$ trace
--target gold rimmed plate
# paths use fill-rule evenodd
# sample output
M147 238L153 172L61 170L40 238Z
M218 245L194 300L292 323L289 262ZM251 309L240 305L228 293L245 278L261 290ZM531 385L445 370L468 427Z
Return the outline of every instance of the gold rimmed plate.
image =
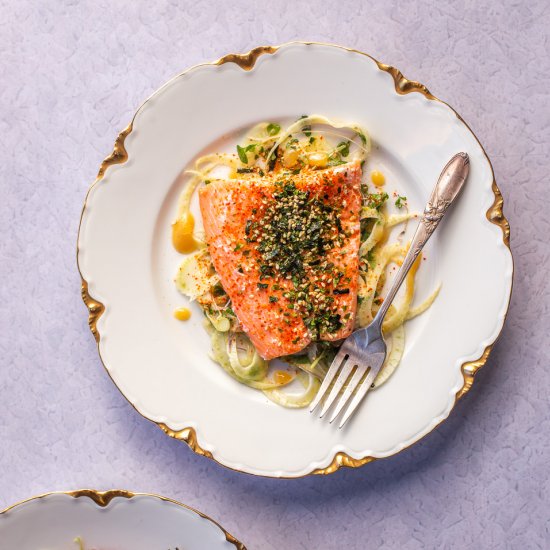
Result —
M172 79L140 107L129 127L120 134L113 153L103 164L84 206L78 242L78 262L83 281L83 297L90 311L90 325L98 343L101 358L113 381L141 415L159 425L168 435L186 441L195 451L239 471L275 477L293 477L334 471L341 466L356 466L394 454L422 438L447 417L457 401L471 387L476 371L485 363L506 317L512 283L513 265L509 245L509 228L502 212L502 201L488 158L476 137L452 108L436 98L422 85L405 79L399 71L357 51L324 44L291 43L278 47L261 47L243 55L229 55L212 64L199 65ZM170 232L182 183L178 175L201 153L233 149L243 129L263 120L283 121L314 113L355 123L367 129L374 145L365 170L381 170L386 176L388 190L407 196L411 210L422 209L444 162L459 150L470 154L471 175L461 200L429 246L418 279L418 295L425 295L441 283L441 293L428 312L407 324L406 348L402 363L390 381L370 396L355 419L343 431L317 420L305 410L285 410L230 378L208 358L209 344L198 308L193 309L191 320L184 325L173 318L172 311L183 303L172 282L181 257L171 247Z
M86 489L76 491L48 493L26 500L0 512L0 547L21 550L35 550L39 548L54 548L58 550L80 550L79 539L86 550L98 548L144 550L155 548L178 549L246 550L244 546L212 519L194 509L173 500L156 495L130 492L123 490L98 491Z

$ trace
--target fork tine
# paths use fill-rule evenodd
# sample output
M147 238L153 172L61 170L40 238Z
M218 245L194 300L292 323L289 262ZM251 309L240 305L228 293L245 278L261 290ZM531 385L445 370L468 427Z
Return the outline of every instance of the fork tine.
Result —
M339 425L339 428L342 428L347 421L361 402L369 390L372 383L379 369L372 368L357 391L354 397L349 406L345 412L343 417Z
M310 413L314 411L321 401L330 386L330 385L337 374L341 365L347 358L347 353L343 350L343 346L342 346L335 357L315 397L310 406Z
M332 415L329 422L332 423L336 418L347 403L369 368L369 366L364 367L358 367L346 388L344 392L340 398Z
M341 369L338 377L333 386L329 395L325 400L320 415L320 419L324 416L338 396L344 385L348 379L351 372L356 363L349 358L345 364Z

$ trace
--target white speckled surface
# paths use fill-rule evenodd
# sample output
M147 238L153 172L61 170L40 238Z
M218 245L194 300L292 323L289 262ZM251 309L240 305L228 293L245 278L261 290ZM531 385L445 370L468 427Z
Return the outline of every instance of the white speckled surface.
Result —
M0 374L0 508L40 492L89 486L161 493L182 501L215 518L252 549L383 548L547 548L550 537L548 509L550 436L548 323L550 299L547 273L549 262L547 199L550 85L549 39L550 7L546 1L489 3L468 1L400 3L390 7L387 2L271 2L254 8L251 2L98 2L67 1L28 3L0 1L0 155L2 163L0 215L0 352L2 359ZM76 233L84 195L101 162L141 101L170 77L193 64L263 44L284 42L293 39L328 41L357 48L395 66L456 108L479 136L493 162L511 225L516 274L511 310L500 341L474 387L446 423L418 445L393 458L323 478L271 480L234 473L196 455L139 416L114 387L100 363L80 295L80 281L75 262Z

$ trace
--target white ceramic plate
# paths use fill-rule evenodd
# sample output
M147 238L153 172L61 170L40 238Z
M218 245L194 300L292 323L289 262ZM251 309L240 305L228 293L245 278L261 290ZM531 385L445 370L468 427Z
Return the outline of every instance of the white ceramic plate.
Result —
M244 546L211 519L191 508L163 497L119 491L98 492L89 490L66 493L51 493L25 501L0 513L0 550L79 550L74 540L77 536L83 540L86 550L177 550L245 550Z
M502 214L502 198L496 186L490 162L473 133L449 106L433 97L423 85L406 80L398 70L381 64L364 54L329 45L294 43L276 47L259 48L243 56L229 55L215 63L198 66L171 80L141 106L129 127L119 136L113 155L106 160L87 198L80 227L78 260L83 282L83 297L90 309L90 323L104 364L117 387L143 416L158 424L168 434L187 441L193 449L229 467L246 472L270 476L298 477L311 473L330 473L342 465L358 466L376 458L390 456L419 440L448 416L458 398L470 388L476 370L484 364L505 319L511 290L513 265L508 243L508 225ZM407 196L412 209L421 211L445 162L458 151L467 151L471 161L470 176L461 199L430 242L419 278L417 296L425 296L441 281L441 294L427 313L407 324L406 351L399 369L386 385L371 393L354 419L342 431L302 410L287 410L269 402L261 393L236 383L208 358L209 344L198 308L186 325L173 319L173 309L186 304L172 283L181 257L171 247L170 232L180 188L177 174L199 154L236 146L239 132L262 120L288 120L304 114L319 114L360 124L369 131L375 147L365 169L384 171L390 191L394 189Z

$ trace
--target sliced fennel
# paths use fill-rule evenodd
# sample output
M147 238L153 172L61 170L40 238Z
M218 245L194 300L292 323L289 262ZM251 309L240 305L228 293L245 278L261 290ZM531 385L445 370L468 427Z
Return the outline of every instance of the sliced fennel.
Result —
M403 214L392 215L388 217L385 226L386 228L390 228L395 226L401 223L403 223L413 218L418 217L418 213L407 213Z
M384 234L384 227L383 220L377 220L374 225L368 237L365 241L361 243L359 251L359 256L364 257L371 251L382 238Z
M357 125L337 122L319 114L303 117L285 128L276 123L263 122L254 126L237 149L238 155L222 154L209 154L197 159L193 167L181 175L186 178L179 202L176 223L180 222L186 231L191 232L196 245L203 248L185 257L176 276L176 284L179 291L200 305L208 319L208 331L211 335L212 351L211 357L235 380L250 387L263 391L269 399L285 407L297 408L307 406L316 393L338 348L330 344L313 343L299 354L280 358L298 371L296 375L274 377L270 362L263 359L245 334L232 310L230 301L221 288L204 243L204 237L195 231L190 208L192 199L200 183L214 184L220 168L226 171L229 178L246 178L249 173L264 175L264 171L286 170L286 174L301 168L317 169L353 161L365 161L372 145L369 136ZM364 195L364 204L360 213L362 236L359 252L361 270L359 279L356 329L368 325L380 307L382 291L389 265L402 263L408 249L399 242L388 245L391 227L405 223L418 214L402 213L387 216L383 202L372 202L372 196ZM374 381L375 388L384 383L396 369L404 353L405 337L403 322L424 312L438 296L439 288L415 308L411 306L414 295L414 282L417 262L407 277L404 291L399 302L391 305L383 327L390 347L384 366ZM298 393L292 391L298 383L304 389ZM325 125L341 132L327 131ZM292 388L282 388L293 381Z
M231 327L231 321L227 317L220 313L212 314L206 311L205 310L205 314L216 330L220 332L228 332Z
M248 380L258 381L264 379L269 368L268 362L262 358L247 337L242 334L231 334L228 339L227 346L227 352L230 364L233 370L238 377Z
M413 308L410 308L407 314L406 319L407 320L411 319L419 315L425 311L430 307L437 297L441 288L440 284L435 291L422 302L417 306Z
M404 352L405 346L405 331L403 325L401 325L392 332L391 337L390 351L389 352L383 366L373 382L375 388L380 386L385 382L386 382L396 369L400 362Z
M323 361L328 352L323 351L312 358L308 357L308 355L300 355L288 356L281 358L287 363L315 376L322 381L326 375L328 369L327 365Z
M266 161L269 162L270 158L274 155L278 147L290 137L291 135L304 129L304 127L309 127L314 124L326 125L338 129L349 129L355 132L355 137L359 137L361 144L357 148L357 154L354 160L356 159L361 161L365 160L370 151L371 145L370 139L366 133L357 125L337 122L321 115L309 115L301 118L292 124L279 134L277 139L268 153ZM347 136L340 136L345 139Z
M264 394L272 401L287 408L302 408L309 405L317 393L320 387L320 382L318 378L309 373L300 372L297 374L297 378L303 387L303 391L297 394L287 392L283 390L279 389L264 390Z
M187 255L181 264L175 281L178 289L181 293L193 300L194 300L208 292L219 280L219 276L213 272L211 261L203 249Z
M228 352L228 343L229 337L228 333L217 332L212 326L207 327L211 337L212 355L212 359L216 362L231 376L238 381L253 388L260 390L272 389L281 387L291 382L294 378L291 378L287 381L278 383L270 380L265 375L267 371L264 374L264 378L260 380L240 376L233 368Z
M377 250L375 257L376 259L376 266L368 270L364 278L360 277L359 281L358 296L359 302L357 310L356 323L356 327L358 328L367 326L373 319L373 304L376 292L382 285L381 281L387 265L397 257L403 257L403 247L397 243L385 246Z
M178 206L178 213L177 218L181 217L189 212L192 198L197 188L201 182L207 180L213 170L218 167L223 166L229 167L231 170L235 170L239 165L238 160L227 154L210 154L199 158L195 163L194 168L183 172L181 176L187 179L184 189L180 196Z
M401 302L397 305L393 304L396 309L390 314L388 314L384 320L382 327L384 332L388 334L391 333L405 322L414 295L415 281L415 275L420 265L421 257L419 257L412 266L405 280L405 292Z

